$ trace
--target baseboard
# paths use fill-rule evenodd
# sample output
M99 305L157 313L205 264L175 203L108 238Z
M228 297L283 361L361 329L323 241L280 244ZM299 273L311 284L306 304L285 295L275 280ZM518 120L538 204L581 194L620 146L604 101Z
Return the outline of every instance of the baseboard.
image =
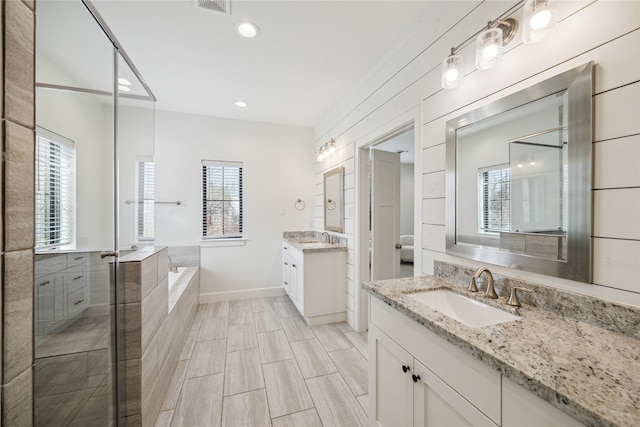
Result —
M200 304L211 303L216 302L250 298L257 298L277 296L286 295L283 287L279 286L277 287L252 289L235 291L230 291L200 294L199 300Z

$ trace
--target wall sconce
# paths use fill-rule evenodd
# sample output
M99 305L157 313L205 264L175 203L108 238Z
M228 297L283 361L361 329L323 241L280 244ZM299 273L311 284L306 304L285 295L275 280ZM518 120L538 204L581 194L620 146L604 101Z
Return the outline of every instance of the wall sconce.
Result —
M523 43L528 44L535 43L541 41L546 35L557 31L557 10L551 5L549 0L527 0L524 5L523 22Z
M324 161L328 157L336 152L337 146L336 142L333 138L328 142L326 143L322 146L320 148L317 152L317 161L320 162Z
M442 61L442 87L445 89L451 89L456 87L463 82L463 56L454 54L454 47L451 50L451 55Z
M501 61L503 49L514 37L519 27L518 21L513 18L505 18L521 7L524 8L523 43L534 43L541 40L548 34L557 30L557 13L551 4L551 0L527 0L519 2L501 15L495 20L489 22L486 28L479 31L464 41L456 47L451 48L451 55L444 59L441 64L442 73L441 80L442 89L451 89L457 87L463 80L463 58L455 53L468 45L475 37L476 43L476 69L483 70L493 68Z

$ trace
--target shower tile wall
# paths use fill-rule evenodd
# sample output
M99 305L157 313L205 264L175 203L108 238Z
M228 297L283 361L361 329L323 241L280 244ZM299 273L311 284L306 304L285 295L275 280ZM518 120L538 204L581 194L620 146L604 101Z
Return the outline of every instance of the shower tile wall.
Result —
M0 6L2 15L0 26L0 68L2 72L0 114L2 121L0 128L4 160L3 169L0 175L4 210L2 214L2 284L1 316L2 322L0 333L2 348L0 359L2 383L0 387L2 425L33 425L33 394L32 389L33 367L33 304L34 192L34 95L34 63L35 18L33 1L3 1Z

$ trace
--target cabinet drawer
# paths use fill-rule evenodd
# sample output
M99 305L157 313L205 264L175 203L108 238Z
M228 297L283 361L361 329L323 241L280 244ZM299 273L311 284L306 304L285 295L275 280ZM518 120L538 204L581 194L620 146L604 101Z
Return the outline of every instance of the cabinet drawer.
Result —
M88 276L86 270L83 269L71 272L64 273L64 281L66 289L66 293L69 294L79 289L87 286L88 282L87 278Z
M86 296L86 288L84 287L68 294L67 299L67 319L71 319L81 312L87 307L88 303Z
M435 374L496 423L500 423L501 411L501 377L500 373L490 368L474 357L453 345L408 317L374 297L370 297L370 309L371 322L395 341Z
M67 264L68 268L75 267L73 266L83 265L89 262L89 254L87 253L70 253L68 254L67 255Z
M36 254L35 259L34 273L35 277L52 274L63 270L67 268L67 256L64 254L55 255L49 254Z
M289 255L290 245L287 241L282 241L282 250L283 256L286 255L288 256Z

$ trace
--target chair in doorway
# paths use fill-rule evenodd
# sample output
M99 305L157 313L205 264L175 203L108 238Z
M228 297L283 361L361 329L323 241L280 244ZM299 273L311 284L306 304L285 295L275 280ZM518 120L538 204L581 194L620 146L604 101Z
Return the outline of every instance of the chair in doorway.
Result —
M400 244L403 246L400 250L400 258L401 262L414 263L414 235L400 235Z

